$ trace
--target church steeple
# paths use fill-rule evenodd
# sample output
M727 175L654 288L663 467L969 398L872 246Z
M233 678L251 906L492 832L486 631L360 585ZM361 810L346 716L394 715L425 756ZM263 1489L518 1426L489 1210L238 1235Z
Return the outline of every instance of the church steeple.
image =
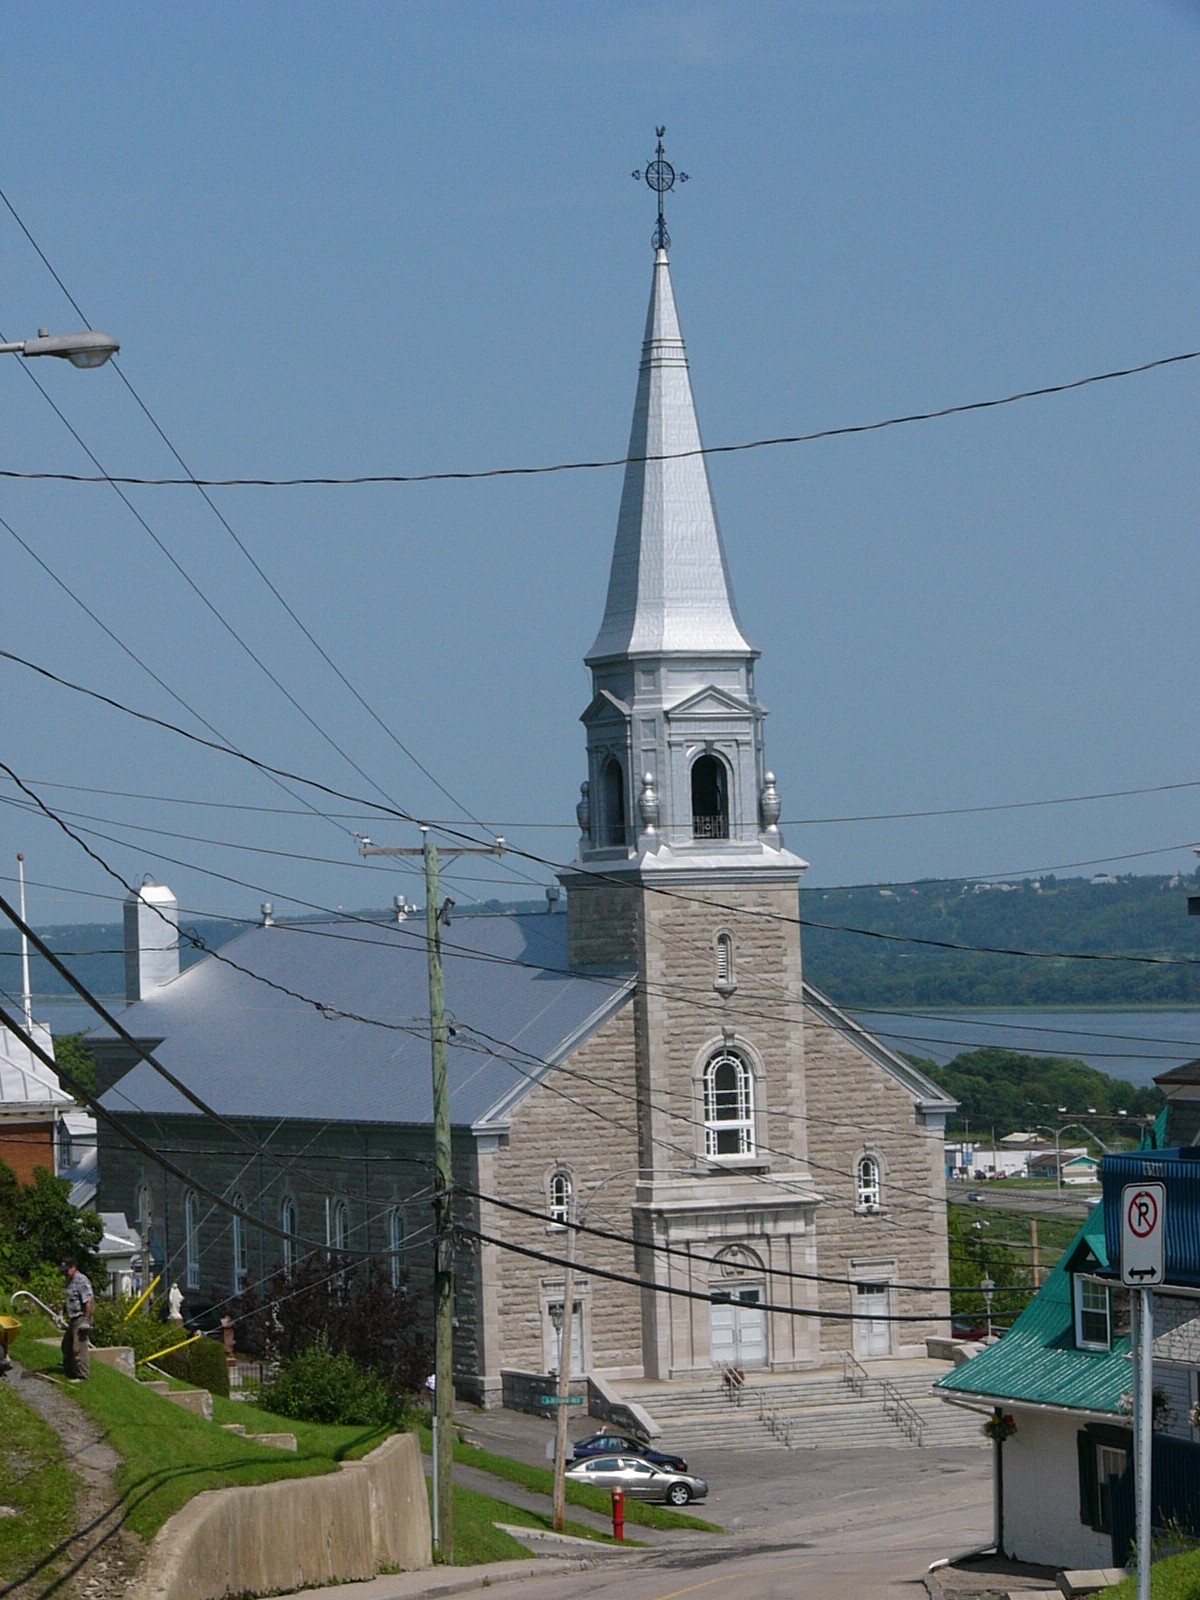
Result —
M805 865L783 849L778 827L780 804L773 774L766 770L762 734L763 711L754 692L756 654L738 618L707 471L670 276L663 198L678 176L664 158L660 128L657 154L644 176L659 198L652 285L604 619L585 662L592 670L594 696L582 719L588 732L588 777L578 810L581 832L578 864L649 871L771 869L795 876Z
M740 629L697 422L684 343L681 335L665 247L657 250L604 620L586 660L590 666L617 656L671 652L755 654Z

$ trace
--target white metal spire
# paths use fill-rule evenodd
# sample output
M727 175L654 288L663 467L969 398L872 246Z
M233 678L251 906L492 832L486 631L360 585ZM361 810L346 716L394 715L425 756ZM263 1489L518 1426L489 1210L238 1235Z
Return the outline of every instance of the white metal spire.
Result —
M589 664L629 654L755 655L740 628L701 444L685 350L674 301L666 248L656 248L650 301L604 619L587 659Z

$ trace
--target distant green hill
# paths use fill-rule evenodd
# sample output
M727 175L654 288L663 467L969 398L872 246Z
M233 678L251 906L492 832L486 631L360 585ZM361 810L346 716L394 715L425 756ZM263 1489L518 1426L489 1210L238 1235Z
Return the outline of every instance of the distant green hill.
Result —
M907 885L800 891L806 977L840 1004L852 1006L965 1006L1130 1005L1153 1003L1200 1004L1200 920L1188 918L1187 894L1191 879L1131 875L1107 882L1079 878L1021 881L1011 888L943 880ZM1051 953L1124 954L1177 957L1194 964L1156 966L1104 960L1039 959L940 949L905 939L941 940L953 944ZM821 923L904 937L898 941L827 929Z
M1200 1004L1200 920L1187 917L1187 891L1192 879L1131 875L1107 882L1049 878L986 888L959 880L800 891L805 976L840 1005L863 1008L895 1006L998 1006ZM124 993L120 923L57 926L43 931L48 942L95 993L114 1000ZM1121 962L981 954L907 941L922 939L1026 951L1182 957L1185 964L1156 966ZM12 995L21 985L17 936L10 931L0 937L0 987ZM190 920L184 924L215 949L246 927L243 921ZM31 975L34 992L49 997L68 992L63 980L35 956ZM496 903L476 908L474 914L516 909L544 911L544 902ZM185 967L200 957L195 948L184 942L180 960ZM385 919L387 912L361 913ZM461 907L455 917L473 913Z

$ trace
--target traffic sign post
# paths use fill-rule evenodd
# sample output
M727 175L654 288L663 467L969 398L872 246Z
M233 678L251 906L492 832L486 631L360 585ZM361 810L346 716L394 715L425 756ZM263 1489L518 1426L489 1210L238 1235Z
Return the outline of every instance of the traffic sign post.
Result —
M1139 1335L1135 1346L1135 1457L1137 1584L1138 1600L1150 1600L1150 1570L1153 1380L1153 1287L1163 1282L1166 1188L1160 1181L1124 1185L1121 1197L1121 1229L1120 1262L1122 1284L1140 1291Z

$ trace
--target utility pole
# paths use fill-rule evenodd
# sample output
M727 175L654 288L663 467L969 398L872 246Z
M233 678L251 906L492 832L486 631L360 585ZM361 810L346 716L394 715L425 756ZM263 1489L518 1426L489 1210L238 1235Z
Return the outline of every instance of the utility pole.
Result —
M553 1510L553 1531L563 1532L565 1513L565 1465L571 1372L573 1361L573 1328L576 1203L573 1194L569 1201L566 1259L565 1263L561 1337L559 1343L559 1371L557 1375L557 1411L554 1458Z
M375 847L368 838L360 838L359 853L365 856L422 856L426 891L426 932L430 1021L435 1184L435 1255L434 1288L435 1316L434 1479L433 1519L437 1552L445 1564L453 1561L453 1398L454 1251L452 1205L452 1143L447 1068L447 1031L439 928L448 921L453 901L441 902L438 851L429 827L421 824L422 847ZM504 854L505 842L499 837L491 847L451 846L446 856Z

